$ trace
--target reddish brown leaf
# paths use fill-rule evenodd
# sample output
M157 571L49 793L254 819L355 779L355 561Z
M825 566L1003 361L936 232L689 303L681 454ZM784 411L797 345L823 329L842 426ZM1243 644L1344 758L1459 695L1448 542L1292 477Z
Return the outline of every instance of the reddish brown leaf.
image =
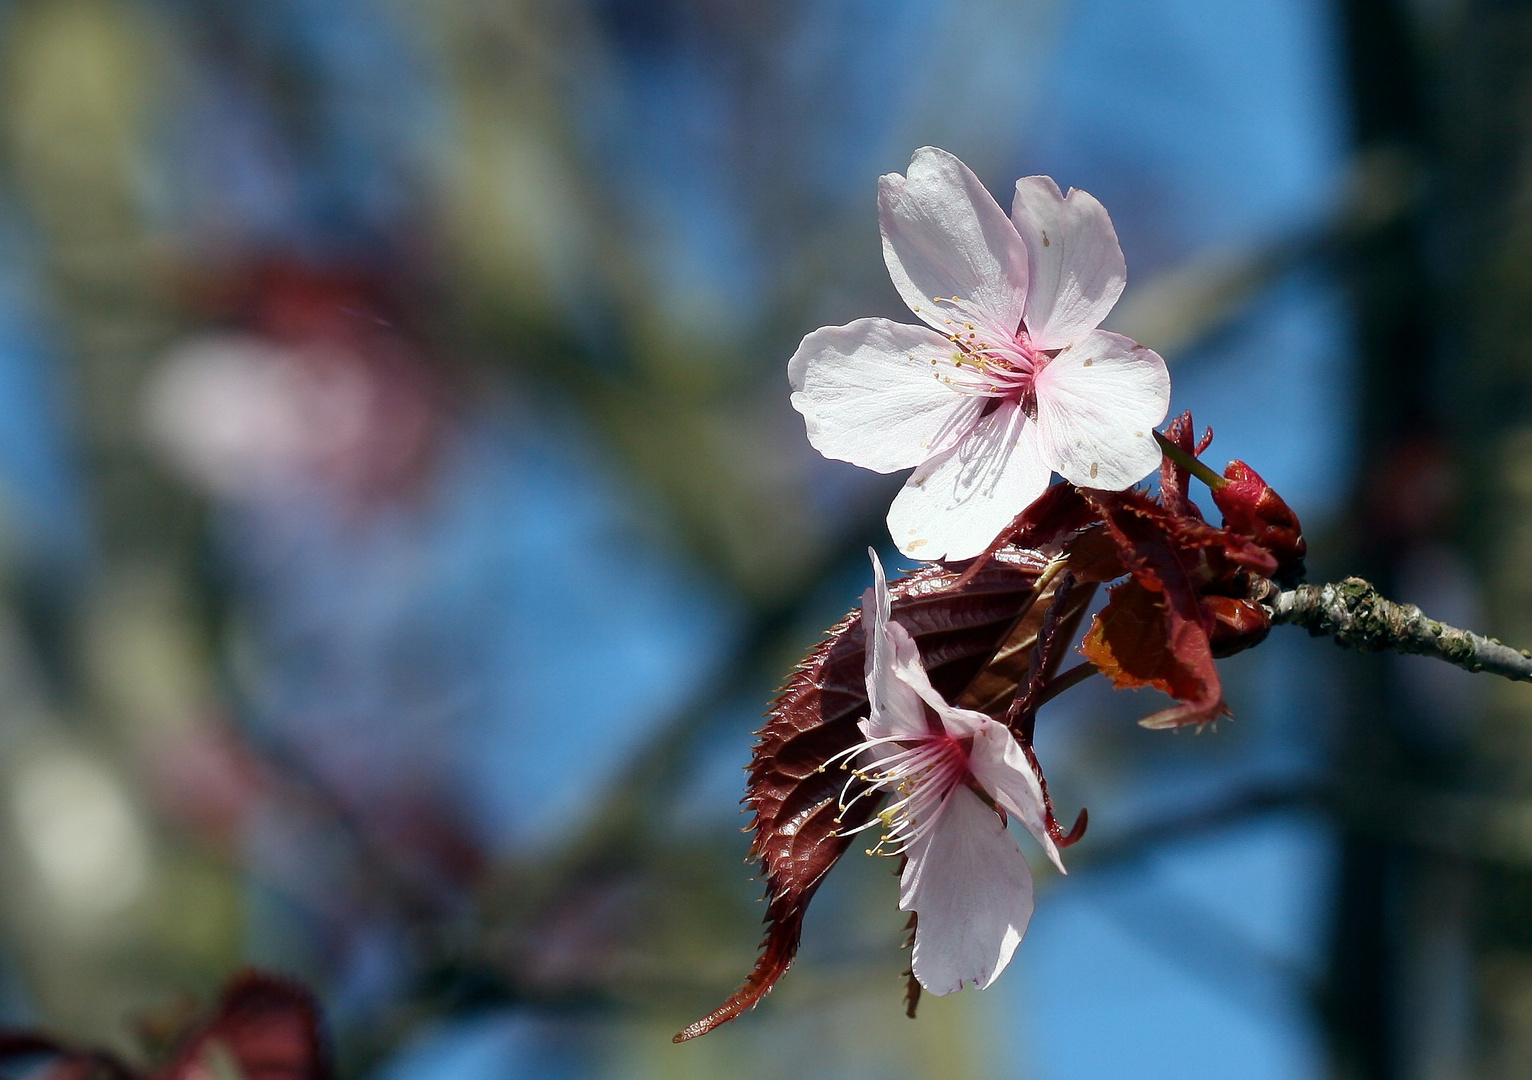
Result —
M1181 704L1141 720L1142 725L1156 728L1208 723L1227 713L1210 645L1211 621L1199 604L1198 592L1185 561L1187 556L1200 560L1212 552L1228 557L1228 548L1217 536L1207 538L1207 543L1184 544L1188 533L1203 534L1184 518L1176 518L1138 492L1114 494L1087 492L1086 496L1100 511L1134 580L1110 590L1111 599L1087 635L1082 651L1120 687L1153 686L1176 698ZM1223 531L1201 526L1215 535ZM1208 564L1196 563L1204 573Z
M219 1058L236 1065L243 1080L327 1080L331 1071L320 1033L319 1011L310 994L300 986L271 976L252 972L241 975L229 984L211 1018L184 1041L174 1059L158 1076L158 1080L195 1080L228 1072L216 1067Z
M1001 531L987 549L971 562L956 583L959 588L965 585L1001 551L1018 549L1029 550L1048 549L1075 533L1098 523L1098 516L1094 508L1081 497L1080 489L1064 481L1051 486Z
M1119 688L1153 687L1177 699L1180 704L1147 717L1140 722L1146 727L1159 728L1211 722L1227 711L1221 697L1221 685L1214 667L1208 635L1198 620L1188 620L1176 613L1165 593L1150 590L1135 579L1110 589L1110 603L1098 616L1082 645L1082 652Z
M751 856L762 860L767 880L767 929L760 956L746 981L722 1006L676 1035L676 1043L700 1036L757 1004L793 963L807 905L825 877L852 842L845 832L871 819L878 800L860 800L840 819L839 801L849 774L839 769L820 769L829 759L862 740L857 721L868 714L864 672L864 641L859 610L834 627L789 679L759 734L744 801L756 812ZM949 700L957 700L1014 627L1017 615L1032 598L1044 561L1032 552L1002 552L957 589L958 574L941 566L928 566L890 585L894 617L914 636L933 686Z
M1019 687L1032 676L1033 651L1045 619L1053 608L1052 603L1062 578L1055 578L1040 594L1007 635L989 663L977 674L953 704L998 716L1004 715L1015 699ZM1044 678L1052 677L1068 652L1068 647L1095 595L1096 584L1078 584L1070 591L1061 610L1056 612L1057 632L1051 649L1039 674Z
M1096 523L1099 515L1084 497L1080 489L1069 483L1064 482L1053 485L1019 515L1012 527L1012 543L1022 548L1042 549Z
M1202 514L1190 497L1189 489L1190 473L1167 455L1162 461L1160 487L1161 503L1173 513L1202 520ZM1172 443L1192 457L1197 457L1210 445L1213 431L1209 427L1201 440L1194 440L1191 412L1185 411L1168 424L1163 435Z
M921 984L915 976L912 965L903 974L905 981L905 1014L908 1019L916 1019L922 992ZM918 922L918 912L911 911L906 926L905 949L913 951Z
M1034 638L1034 644L1024 677L1006 714L1005 719L1034 770L1041 787L1046 825L1051 836L1061 848L1070 846L1082 837L1088 822L1088 815L1083 807L1072 829L1065 831L1056 819L1049 788L1034 748L1035 723L1046 681L1050 679L1068 646L1096 588L1094 582L1079 588L1086 595L1077 601L1075 578L1066 571L1059 579Z
M1127 571L1119 552L1115 538L1104 525L1096 524L1070 539L1065 546L1069 572L1073 574L1077 581L1095 584L1112 581L1123 576Z
M1168 694L1175 694L1177 680L1163 672L1169 656L1163 595L1146 589L1133 579L1109 589L1109 604L1095 619L1081 646L1082 653L1120 690L1152 686Z
M1134 574L1133 563L1154 563L1173 552L1176 562L1198 593L1228 587L1243 570L1265 577L1275 572L1277 561L1271 553L1248 538L1198 519L1174 514L1140 491L1104 492L1087 490L1083 493L1110 527L1124 566Z

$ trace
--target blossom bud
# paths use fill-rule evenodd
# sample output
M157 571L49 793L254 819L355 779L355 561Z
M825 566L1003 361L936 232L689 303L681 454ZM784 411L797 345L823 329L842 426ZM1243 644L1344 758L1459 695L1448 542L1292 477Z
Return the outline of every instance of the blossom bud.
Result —
M1256 602L1215 595L1201 597L1200 602L1204 613L1212 617L1213 624L1209 639L1212 655L1220 659L1259 644L1268 635L1271 625L1270 618L1264 609Z
M1303 576L1306 545L1297 515L1256 472L1243 462L1236 460L1227 465L1224 475L1227 483L1212 490L1212 498L1223 514L1225 528L1235 533L1247 536L1277 559L1278 568L1274 578L1284 585L1295 583Z

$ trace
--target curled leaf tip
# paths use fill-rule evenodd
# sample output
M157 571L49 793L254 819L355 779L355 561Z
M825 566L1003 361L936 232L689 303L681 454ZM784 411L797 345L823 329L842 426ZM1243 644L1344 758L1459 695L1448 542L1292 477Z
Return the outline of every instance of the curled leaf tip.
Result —
M1063 835L1055 835L1055 842L1059 848L1066 848L1072 846L1084 837L1088 826L1088 808L1082 807L1073 825L1067 833L1063 833L1055 824L1055 830Z

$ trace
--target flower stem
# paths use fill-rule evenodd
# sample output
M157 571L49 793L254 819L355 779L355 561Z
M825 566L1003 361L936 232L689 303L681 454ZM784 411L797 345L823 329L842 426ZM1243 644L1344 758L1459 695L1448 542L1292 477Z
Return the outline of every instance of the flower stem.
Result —
M1153 433L1164 454L1177 464L1202 481L1210 488L1216 491L1227 485L1228 481L1198 459L1170 441L1166 436L1157 430Z
M1059 674L1043 685L1036 696L1034 707L1038 707L1065 691L1097 673L1096 665L1089 661L1084 661Z

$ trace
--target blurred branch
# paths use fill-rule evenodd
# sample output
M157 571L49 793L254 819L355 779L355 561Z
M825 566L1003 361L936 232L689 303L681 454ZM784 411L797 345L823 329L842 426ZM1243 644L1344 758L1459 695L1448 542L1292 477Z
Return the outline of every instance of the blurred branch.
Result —
M1421 187L1419 166L1402 148L1386 144L1359 153L1348 168L1347 191L1335 213L1314 225L1266 242L1237 247L1209 247L1130 289L1104 325L1150 346L1175 363L1177 355L1192 349L1216 334L1283 276L1312 263L1348 253L1359 240L1375 234L1404 218L1419 200Z
M1338 645L1364 652L1389 650L1401 653L1434 657L1471 672L1488 672L1516 681L1532 681L1532 652L1514 649L1496 640L1428 618L1417 606L1385 599L1371 583L1355 576L1318 587L1307 584L1277 594L1265 601L1274 622L1300 625L1313 636L1332 636Z
M852 563L865 568L866 549L887 537L882 506L846 530L841 545L795 588L785 590L770 603L755 608L730 659L720 668L714 677L677 711L646 748L632 759L624 778L609 788L600 808L590 815L588 838L599 851L632 844L639 834L649 833L671 798L681 793L683 775L699 736L741 695L758 690L765 681L777 685L784 672L773 670L778 658L822 606L825 585ZM576 850L587 846L577 841Z
M1269 812L1311 806L1323 801L1324 791L1300 781L1269 781L1256 784L1218 800L1211 800L1180 813L1165 815L1138 826L1107 835L1093 836L1090 843L1077 845L1070 853L1072 866L1097 868L1118 867L1142 856L1160 846L1194 838Z
M634 1005L691 1008L696 997L717 991L717 974L699 969L696 954L680 955L664 946L649 951L640 967L623 964L605 967L593 960L572 983L568 971L546 969L514 949L507 950L505 937L495 933L464 943L436 974L447 980L421 988L428 994L470 984L480 996L478 1002L509 1001L549 1008L579 1006L631 1009ZM1072 851L1071 870L1120 871L1164 848L1231 828L1273 812L1327 805L1333 797L1325 790L1303 779L1259 779L1244 789L1098 837ZM854 948L815 965L819 980L843 986L844 981L887 977L887 950L866 951ZM564 876L550 899L552 906L570 904L578 881ZM672 905L689 894L674 880L654 891ZM665 861L650 854L640 859L644 872L666 875ZM1232 944L1235 934L1231 930L1209 946ZM693 920L686 925L693 940L701 927ZM708 948L722 948L731 939L723 938ZM536 922L524 928L537 937Z

